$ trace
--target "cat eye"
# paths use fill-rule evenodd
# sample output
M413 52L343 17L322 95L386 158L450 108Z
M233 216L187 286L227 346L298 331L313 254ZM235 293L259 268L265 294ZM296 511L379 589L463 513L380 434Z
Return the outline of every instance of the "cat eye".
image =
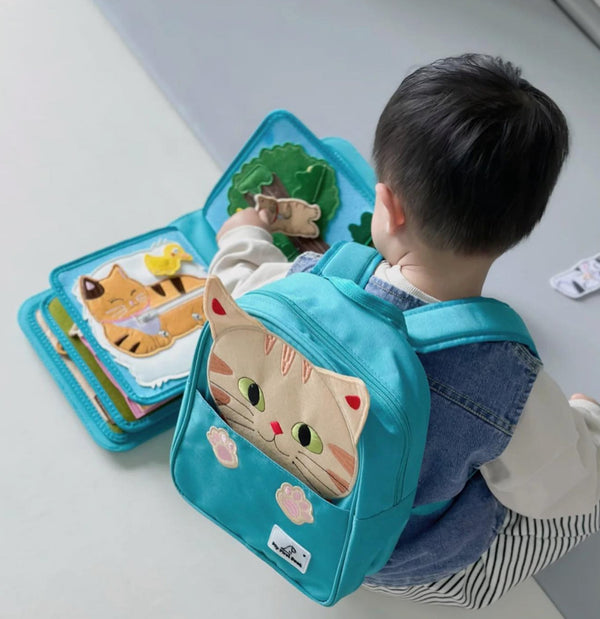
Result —
M256 408L261 412L264 412L265 408L265 404L263 392L259 385L255 383L251 378L243 377L238 382L238 387L242 395Z
M323 445L319 436L313 428L304 423L296 423L292 429L292 437L304 447L313 453L318 454L322 453L323 449Z

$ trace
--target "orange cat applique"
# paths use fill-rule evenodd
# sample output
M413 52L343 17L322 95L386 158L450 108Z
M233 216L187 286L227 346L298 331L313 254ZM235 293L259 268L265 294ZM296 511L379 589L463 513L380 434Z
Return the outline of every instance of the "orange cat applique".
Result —
M190 275L183 275L165 278L152 285L145 285L127 275L123 268L115 263L107 277L97 279L87 276L80 276L79 283L81 298L93 318L102 325L104 333L110 344L122 352L135 357L146 357L169 348L175 341L202 326L204 319L202 294L206 280Z

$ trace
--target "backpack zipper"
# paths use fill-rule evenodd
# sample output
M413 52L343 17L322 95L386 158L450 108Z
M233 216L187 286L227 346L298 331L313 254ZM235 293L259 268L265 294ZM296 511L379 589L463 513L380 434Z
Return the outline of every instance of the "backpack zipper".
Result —
M340 347L347 359L353 360L349 365L351 369L356 375L368 377L370 384L370 390L376 392L379 397L387 406L385 410L381 410L387 421L403 430L406 437L406 445L410 444L412 437L410 425L407 421L402 408L392 400L377 378L358 360L344 349ZM204 355L210 329L204 328L198 342L193 364L190 373L194 380L193 388L188 388L181 406L185 416L177 426L176 432L173 440L173 452L177 450L191 413L190 401L198 389L196 376L200 362ZM330 342L328 333L319 325L314 322L308 320L295 304L285 297L269 291L256 290L248 294L263 296L283 303L305 324L310 326L312 330L316 333L321 344L325 346L334 360L339 354L339 350L334 348ZM287 342L298 348L307 348L306 343L299 342L297 337L287 329L283 328L276 318L263 310L260 317L275 333L282 333ZM396 504L405 497L400 496L400 491L404 486L408 449L405 447L401 464L398 473L402 480L401 484L397 485L394 492L394 503ZM328 366L329 357L313 346L308 346L317 365L324 367Z

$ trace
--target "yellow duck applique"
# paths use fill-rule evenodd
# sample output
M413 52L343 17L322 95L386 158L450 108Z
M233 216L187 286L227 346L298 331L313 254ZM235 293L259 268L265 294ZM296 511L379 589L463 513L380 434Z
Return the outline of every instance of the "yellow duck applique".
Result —
M148 253L144 257L144 262L149 271L156 276L173 275L179 271L182 261L193 261L192 256L185 252L179 244L175 243L171 243L164 246L162 256L154 256Z

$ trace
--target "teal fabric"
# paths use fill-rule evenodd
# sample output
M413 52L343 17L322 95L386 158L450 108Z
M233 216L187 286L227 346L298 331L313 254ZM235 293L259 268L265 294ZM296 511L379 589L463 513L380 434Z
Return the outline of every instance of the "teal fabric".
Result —
M375 250L353 244L341 243L334 245L317 266L314 273L298 273L240 297L238 304L316 365L365 380L371 399L370 413L359 441L359 478L350 496L331 502L324 500L234 432L216 415L206 382L206 364L211 342L209 329L203 331L185 396L171 453L172 475L179 490L192 505L235 536L312 599L329 606L356 589L367 575L377 572L386 564L402 531L409 518L417 486L429 420L430 392L425 372L406 334L403 312L386 301L366 293L360 285L370 278L380 258ZM505 305L483 299L464 304L452 322L447 317L457 304L439 304L440 311L412 313L419 346L449 347L474 337L512 336L531 342L526 332ZM301 487L314 508L314 524L295 525L286 519L275 501L275 493L284 481ZM267 549L266 542L275 523L313 555L305 575ZM225 428L238 447L240 465L236 470L225 469L215 459L205 435L212 425ZM446 503L421 507L428 515L446 508ZM373 346L373 332L385 346ZM431 334L427 332L426 324L432 324ZM419 322L426 313L427 321Z
M389 560L380 572L366 577L365 581L374 586L397 587L430 583L459 572L478 559L488 549L504 519L506 510L490 492L479 471L482 464L494 460L506 449L528 398L541 365L540 359L522 344L514 341L492 341L471 343L426 353L417 353L429 379L431 398L430 418L425 448L414 505L411 516ZM424 302L383 280L372 275L364 290L405 312L424 306ZM289 271L293 273L310 273L319 261L319 254L305 253L296 260ZM372 333L373 346L385 346L376 333Z
M523 344L529 348L533 354L537 356L537 351L532 339L521 317L508 305L495 299L483 297L475 297L427 305L405 312L404 316L406 321L411 343L417 352L426 353L444 349L456 345L478 342L501 341L511 341Z
M339 138L319 139L292 114L284 110L276 110L268 114L240 150L208 197L203 207L179 217L166 228L146 233L92 253L53 270L50 278L52 289L43 295L45 302L57 295L92 345L95 340L86 322L82 319L77 304L69 295L74 280L68 278L69 269L82 265L92 268L114 256L131 253L140 243L145 246L154 239L175 233L181 235L190 246L200 263L209 264L217 249L215 232L227 217L227 193L233 176L245 162L254 157L263 149L288 142L300 144L312 156L325 159L334 167L343 207L339 209L327 232L328 240L350 239L349 225L360 223L362 215L371 211L374 199L373 173L369 165L347 141ZM23 304L20 325L67 396L69 401L96 442L106 449L128 449L175 424L177 405L165 407L163 412L141 419L132 426L111 409L111 415L125 434L111 432L90 403L84 392L75 385L64 372L64 364L59 355L47 350L44 336L30 319L30 308L41 303L37 295ZM181 394L186 384L186 378L167 381L162 386L154 388L139 386L128 374L104 349L96 345L95 352L129 397L143 404L152 404ZM71 357L83 374L88 373L85 364L74 352ZM50 326L60 340L61 334L49 319ZM101 390L92 380L94 389ZM69 348L68 342L62 341L63 345Z
M363 289L372 273L382 259L381 255L373 248L356 244L357 243L347 244L341 242L332 247L332 251L328 251L312 270L313 273L327 277L340 277L351 281L357 284L359 288Z
M135 432L127 432L119 433L111 431L89 400L84 392L65 365L64 361L47 339L35 318L36 311L43 311L44 306L53 296L53 291L47 290L32 297L22 304L18 316L19 324L37 353L52 375L95 442L102 447L110 451L127 451L173 426L173 419L179 408L179 400L174 400L164 406L163 414L157 417L152 425L146 426ZM93 384L94 388L105 405L110 400L99 384ZM81 369L86 365L79 358L75 350L68 350L72 360ZM110 410L111 414L115 414L115 410ZM57 327L56 334L61 331Z
M141 385L137 382L132 373L118 363L108 350L98 344L89 323L84 319L80 303L73 291L74 285L82 274L90 273L97 267L103 264L151 247L153 243L168 238L180 243L185 250L192 254L196 263L203 264L199 248L211 247L214 242L214 231L209 233L208 228L197 226L194 238L198 244L193 246L177 226L171 225L115 244L53 269L50 275L50 282L53 290L65 309L77 325L101 362L118 383L126 395L140 404L151 405L181 394L185 385L186 377L168 380L159 385L153 387ZM179 219L180 225L186 221Z
M333 503L322 499L303 483L274 463L223 423L213 409L206 383L206 359L211 341L209 329L203 331L182 409L172 451L172 470L175 483L188 501L234 535L305 593L322 604L330 605L359 587L366 573L377 571L385 564L408 517L414 496L427 428L429 395L425 374L401 329L355 302L327 278L303 273L249 293L239 300L240 306L297 349L314 364L345 375L360 376L366 383L372 401L369 415L359 442L359 477L352 494ZM267 549L266 542L275 523L311 553L313 558L305 575L301 573ZM302 487L314 510L314 524L295 525L287 519L275 501L275 492L285 482ZM225 470L214 457L205 434L212 425L226 428L238 447L239 468ZM373 351L368 334L373 328L381 331L392 345L385 351ZM364 324L360 334L356 333L356 324ZM373 263L371 249L368 262Z
M268 114L225 171L223 175L208 197L203 212L207 222L214 230L218 230L227 218L228 192L233 175L237 173L244 163L259 155L262 149L290 142L301 146L309 156L325 160L335 169L340 201L340 206L327 228L325 239L330 243L340 240L353 240L348 226L360 223L362 214L372 213L375 196L372 170L364 160L359 164L360 156L355 150L353 156L349 156L350 148L345 140L322 140L317 137L294 115L284 110L275 110Z
M376 175L373 169L354 146L348 141L342 138L336 137L328 137L321 140L327 146L338 153L347 163L350 168L355 170L358 175L364 179L368 186L374 187L377 181Z

